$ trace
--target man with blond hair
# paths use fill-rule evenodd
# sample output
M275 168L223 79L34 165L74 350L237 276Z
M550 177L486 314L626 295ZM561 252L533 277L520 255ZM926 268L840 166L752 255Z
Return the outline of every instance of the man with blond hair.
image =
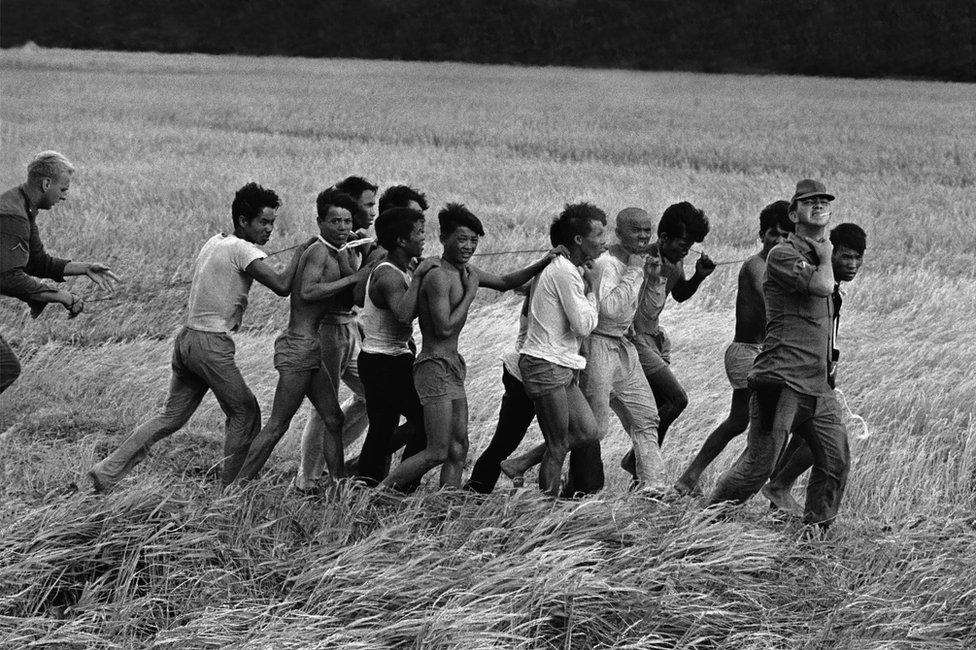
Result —
M47 278L60 282L64 281L65 276L86 275L101 289L108 290L113 282L118 282L119 278L104 264L92 262L74 262L51 256L45 250L35 221L39 210L48 210L66 199L75 166L65 157L56 151L45 151L36 155L29 164L27 182L0 194L0 293L26 302L31 307L31 315L36 318L48 303L61 303L69 313L69 319L83 312L84 302L80 296L42 283L36 278ZM18 360L5 340L0 336L0 394L15 381L21 370Z

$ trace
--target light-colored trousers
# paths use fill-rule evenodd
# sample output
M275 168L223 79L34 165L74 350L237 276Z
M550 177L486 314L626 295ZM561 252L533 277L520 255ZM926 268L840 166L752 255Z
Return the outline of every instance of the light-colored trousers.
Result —
M333 385L338 387L340 379L352 392L352 396L341 405L341 423L326 423L313 407L301 438L301 460L295 480L296 487L305 490L312 488L325 472L324 442L327 430L340 427L343 447L347 446L365 433L368 422L363 388L358 371L358 357L361 347L361 336L356 322L336 323L323 322L319 330L323 367L333 379Z
M615 338L594 334L583 341L581 352L587 363L580 375L580 387L590 406L597 423L598 434L601 441L608 434L610 411L615 413L632 440L636 461L637 479L646 486L660 489L665 487L664 461L657 442L659 419L653 395L640 363L634 344L624 337Z

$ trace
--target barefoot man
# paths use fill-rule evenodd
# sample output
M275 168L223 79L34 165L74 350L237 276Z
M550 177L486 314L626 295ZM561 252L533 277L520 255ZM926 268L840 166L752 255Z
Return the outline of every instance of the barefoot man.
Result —
M854 223L841 223L830 232L830 241L833 247L832 266L836 284L832 297L834 309L832 362L829 383L834 390L830 396L832 404L838 414L842 411L835 386L835 380L840 353L836 346L839 332L840 312L843 300L840 283L853 281L861 266L866 245L866 232ZM761 491L775 506L797 516L803 516L803 508L792 495L791 488L798 478L813 465L813 455L808 444L800 437L794 434L783 455L783 459L772 478Z
M736 298L735 338L725 351L725 369L733 390L729 415L707 438L701 449L675 485L675 491L682 495L698 493L698 481L703 471L725 448L732 439L745 431L749 423L749 390L747 384L747 376L760 350L765 331L766 317L762 286L767 257L773 246L782 242L794 228L788 216L789 202L777 201L763 208L760 214L760 238L762 249L743 263L738 276L738 288Z
M523 269L501 276L483 272L469 263L484 232L481 221L463 205L451 203L439 212L440 237L443 247L440 265L426 273L421 289L419 308L419 319L423 340L421 352L414 364L414 383L424 410L427 445L424 451L406 459L383 481L384 485L401 488L408 486L435 467L441 466L440 486L460 487L461 474L468 447L468 408L464 384L467 366L458 351L458 339L479 286L505 291L521 286L541 271L558 253L551 252L539 261Z
M797 228L785 242L774 247L768 254L763 289L767 315L766 331L762 348L749 375L750 399L750 423L746 448L730 469L722 474L709 499L709 505L728 503L741 504L757 492L774 472L790 432L795 431L809 444L814 460L813 472L808 486L804 518L807 523L827 526L835 517L846 485L849 457L847 437L833 402L829 382L832 342L834 276L831 262L832 248L826 234L833 197L819 181L806 179L799 182L790 204L789 215Z
M286 269L279 274L264 261L266 255L256 246L267 244L272 233L280 201L275 193L251 182L237 192L232 205L233 235L217 234L206 242L197 257L189 295L186 325L175 339L169 393L161 413L137 427L115 452L94 466L88 473L97 491L109 490L147 456L152 445L181 428L197 409L208 390L212 390L226 417L224 456L221 480L224 487L235 479L247 455L250 444L260 429L260 408L234 361L235 347L230 334L239 328L247 303L252 280L256 280L281 296L288 296L298 262L308 243L298 247Z
M251 445L239 476L242 481L253 479L264 465L277 443L287 431L292 419L306 395L326 425L321 441L317 445L333 480L344 476L341 434L342 414L338 400L339 364L349 334L347 325L355 326L354 322L324 322L326 317L345 305L337 305L337 296L350 289L369 271L369 266L354 270L353 255L348 249L342 250L351 232L352 213L359 208L350 196L334 188L321 193L317 199L317 220L320 231L320 240L311 245L302 257L293 282L288 328L275 340L274 366L280 372L270 418ZM330 349L322 350L322 340L332 345Z

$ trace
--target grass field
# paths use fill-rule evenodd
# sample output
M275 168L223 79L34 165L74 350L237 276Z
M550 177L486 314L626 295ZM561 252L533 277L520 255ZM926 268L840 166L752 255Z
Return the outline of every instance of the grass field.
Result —
M0 330L20 354L25 374L3 396L0 446L0 647L545 647L562 648L973 647L976 643L976 140L973 84L704 75L382 62L7 50L0 59L2 188L22 182L25 164L38 149L59 149L78 165L69 201L38 219L48 250L78 260L107 260L126 280L116 299L95 302L75 321L53 307L32 322L19 302L3 299ZM424 188L434 206L461 199L485 220L485 251L541 248L548 220L568 201L591 200L612 214L631 204L658 214L672 201L689 200L708 211L714 228L703 246L717 260L740 260L754 251L759 208L788 194L801 177L821 178L836 195L834 221L857 221L869 234L866 264L844 301L842 389L867 426L849 419L854 465L842 514L829 540L807 541L796 524L776 520L757 498L729 521L711 521L692 498L661 505L627 493L622 473L611 468L605 493L578 503L550 503L530 489L510 491L505 483L487 500L425 487L418 496L394 503L348 485L329 498L303 501L285 488L295 466L302 411L271 463L267 478L240 494L220 495L208 472L218 457L223 417L212 398L114 493L100 497L68 487L165 398L172 336L181 324L194 253L209 235L228 226L232 192L251 179L276 189L285 201L269 251L312 235L316 192L349 173ZM674 370L692 398L664 450L674 479L726 411L729 392L721 357L731 336L736 264L720 267L689 303L668 305L663 320L675 343ZM460 342L470 368L472 462L490 437L501 392L499 358L514 343L517 299L483 292ZM286 302L257 287L236 346L238 362L267 415L275 382L270 345L286 314ZM627 445L619 429L608 438L606 458L614 466ZM705 476L706 490L742 447L732 445ZM482 258L483 265L499 269L527 262L530 254ZM80 280L74 289L95 296Z

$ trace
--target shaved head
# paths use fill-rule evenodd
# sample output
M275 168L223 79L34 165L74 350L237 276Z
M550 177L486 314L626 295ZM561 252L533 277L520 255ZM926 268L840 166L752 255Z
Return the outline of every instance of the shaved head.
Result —
M629 207L620 211L616 218L615 230L621 246L629 252L636 254L646 254L654 234L654 221L645 209L634 207Z
M652 221L650 216L645 209L634 207L628 207L620 211L616 217L616 228L618 229L622 227L637 224L643 221Z

